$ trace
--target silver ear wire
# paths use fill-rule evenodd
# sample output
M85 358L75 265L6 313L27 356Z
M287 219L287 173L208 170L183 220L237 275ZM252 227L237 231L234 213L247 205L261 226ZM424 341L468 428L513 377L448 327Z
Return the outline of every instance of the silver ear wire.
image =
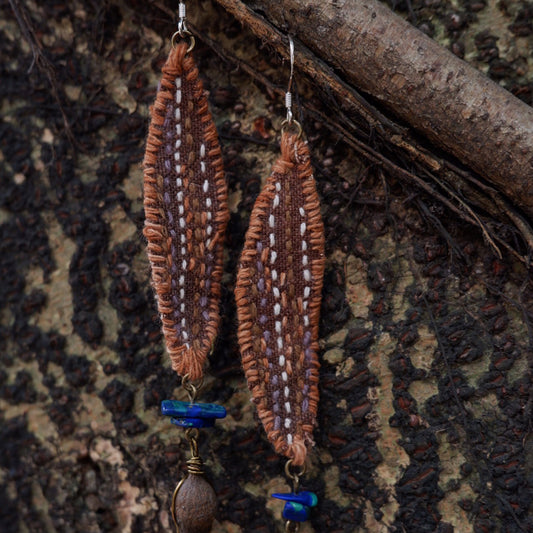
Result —
M178 30L179 35L182 37L185 35L189 34L186 24L186 5L182 2L180 0L178 14L179 15Z
M291 89L293 77L294 67L294 43L292 37L288 36L289 41L290 61L290 74L289 78L287 91L285 97L285 104L287 111L287 115L286 120L287 124L291 124L293 120L292 107L292 96Z
M298 138L302 135L302 127L298 121L294 120L292 110L292 95L291 90L294 71L294 59L295 55L294 48L294 43L292 38L289 34L288 38L289 42L290 70L290 73L287 90L285 94L285 106L287 111L286 118L282 123L282 132L287 131L291 129L297 133Z
M177 30L172 37L171 42L173 48L177 45L178 39L188 39L190 43L187 52L189 52L194 48L195 44L195 38L188 29L186 23L186 6L184 2L180 0L178 10L178 14L179 18L177 26Z

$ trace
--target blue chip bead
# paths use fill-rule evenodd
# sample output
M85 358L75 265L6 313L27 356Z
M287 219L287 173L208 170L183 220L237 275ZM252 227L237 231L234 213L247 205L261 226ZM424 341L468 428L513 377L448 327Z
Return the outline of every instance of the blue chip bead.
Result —
M295 522L303 522L308 520L309 516L310 508L307 506L296 502L286 501L282 515L284 519Z
M307 491L303 491L298 493L278 493L272 494L272 497L285 501L295 502L309 507L314 507L317 505L318 501L317 495L315 493Z
M206 428L213 427L215 422L215 418L201 418L188 417L184 418L171 418L172 424L182 427L187 428Z
M181 418L221 419L226 417L226 409L222 406L217 404L197 403L186 402L171 400L164 400L161 404L161 411L163 415L180 417Z

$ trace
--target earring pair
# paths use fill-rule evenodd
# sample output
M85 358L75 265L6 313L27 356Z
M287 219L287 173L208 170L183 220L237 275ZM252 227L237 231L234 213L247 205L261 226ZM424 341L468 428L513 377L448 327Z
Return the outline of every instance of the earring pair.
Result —
M198 428L213 426L215 419L226 415L222 406L196 403L197 383L202 379L206 360L215 340L219 322L220 281L223 269L223 239L229 215L221 152L215 127L191 52L195 43L186 25L185 5L180 1L178 30L172 38L172 48L163 69L162 80L153 106L144 162L144 203L146 220L144 232L165 343L174 369L181 377L189 396L189 402L164 401L162 407L163 414L171 415L175 424L185 427L191 450L187 478L178 485L174 493L172 511L176 528L209 532L216 505L214 493L203 477L202 464L198 451ZM293 481L293 493L276 495L286 501L284 516L290 525L306 519L309 507L317 503L312 493L298 493L298 481L303 472L308 449L313 443L312 434L318 403L318 326L324 262L324 232L307 143L302 140L302 127L293 117L291 88L294 60L294 44L290 38L291 73L286 97L287 117L282 126L281 154L253 208L238 269L235 293L239 323L238 336L244 371L261 420L276 451L287 458L286 472ZM197 498L200 491L208 503Z

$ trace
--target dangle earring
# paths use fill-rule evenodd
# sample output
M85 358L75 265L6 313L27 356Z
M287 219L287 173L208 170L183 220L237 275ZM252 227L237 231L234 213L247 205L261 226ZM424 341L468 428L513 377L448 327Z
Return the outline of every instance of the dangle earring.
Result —
M300 523L308 518L310 508L317 504L316 494L309 492L299 492L299 479L304 472L308 450L313 444L313 434L318 404L319 363L317 358L319 318L324 267L324 229L320 213L319 199L313 177L308 146L302 139L302 126L293 118L291 89L294 60L294 43L289 36L291 73L285 100L288 115L282 124L281 156L273 166L272 172L253 207L238 270L235 292L239 324L238 335L243 367L252 396L268 438L277 452L287 458L285 472L293 483L293 493L272 495L286 501L283 516L286 520L286 531L297 531Z
M215 491L204 478L201 458L198 452L199 428L214 426L215 419L225 417L225 409L219 405L195 403L204 373L204 366L216 337L219 321L220 282L223 269L223 240L229 213L221 152L215 126L208 109L207 99L191 52L196 41L187 28L185 4L180 1L178 30L172 36L171 47L154 104L151 108L151 118L144 162L144 182L145 236L148 243L147 250L166 347L172 362L172 368L182 379L182 384L189 396L189 402L166 400L161 403L162 414L174 417L171 422L184 428L191 452L187 475L176 487L172 502L172 514L175 526L180 533L206 533L210 531L217 505Z

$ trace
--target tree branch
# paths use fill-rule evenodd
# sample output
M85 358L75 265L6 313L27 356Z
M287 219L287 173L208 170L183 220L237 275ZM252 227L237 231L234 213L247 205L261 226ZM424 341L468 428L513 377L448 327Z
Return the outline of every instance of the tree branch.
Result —
M313 77L318 85L326 86L343 102L355 108L371 125L376 123L392 132L396 127L377 110L371 112L363 97L354 98L354 91L346 91L347 83L359 87L390 111L413 126L439 147L443 148L479 174L529 216L533 215L533 109L440 46L376 0L357 2L310 0L254 0L246 5L239 0L215 0L224 8L285 57L288 51L285 35L290 33L309 49L311 57L299 50L296 59L297 67ZM413 146L410 136L396 130L397 144ZM332 83L331 66L345 78ZM273 28L259 13L266 15Z

